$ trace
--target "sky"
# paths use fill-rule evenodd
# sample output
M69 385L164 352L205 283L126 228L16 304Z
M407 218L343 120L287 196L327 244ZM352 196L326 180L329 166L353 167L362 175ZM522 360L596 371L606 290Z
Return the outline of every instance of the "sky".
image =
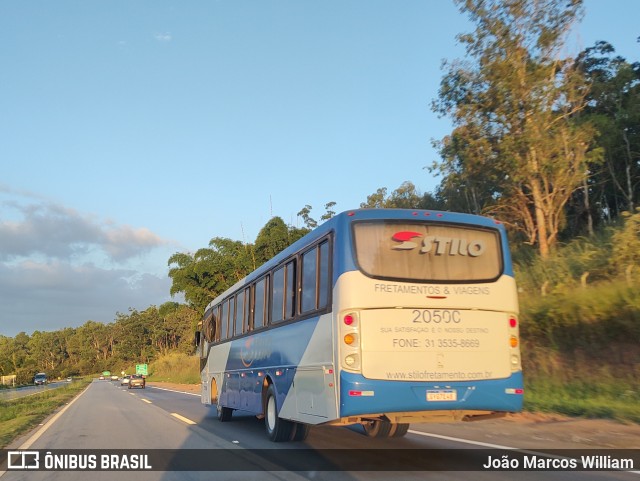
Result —
M432 192L439 180L425 168L439 159L431 143L451 132L450 122L430 111L442 77L441 62L465 56L455 35L473 30L464 15L448 0L326 0L317 2L298 0L78 0L36 1L7 0L0 2L0 336L77 327L89 320L110 323L121 313L183 299L171 296L167 261L174 252L194 252L219 236L251 243L271 216L280 216L287 224L303 225L296 214L306 205L312 205L312 217L321 218L326 203L334 201L338 212L356 208L381 186L391 191L411 180L421 192ZM571 37L576 52L601 40L609 41L628 61L640 61L640 3L636 0L587 0L584 18Z

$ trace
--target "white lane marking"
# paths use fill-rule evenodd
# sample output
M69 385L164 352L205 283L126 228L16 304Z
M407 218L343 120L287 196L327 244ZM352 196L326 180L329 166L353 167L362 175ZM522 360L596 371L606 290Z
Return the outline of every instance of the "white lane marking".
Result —
M175 413L171 413L170 412L171 416L175 417L180 420L186 423L187 424L193 425L197 424L197 423L179 414Z
M452 441L460 443L475 445L492 449L511 450L532 455L560 459L578 459L564 456L560 456L533 450L506 446L458 438L430 433L423 432L412 430L408 430L408 433L429 437ZM635 474L640 474L640 471L629 471L621 470L619 471Z
M431 433L427 433L413 430L409 430L408 433L429 437L452 441L462 443L475 445L494 449L513 450L519 450L519 448L511 447L500 445L469 440L441 435Z
M149 404L151 404L153 403L149 400L142 398L142 401Z
M166 391L179 393L193 396L197 396L200 397L200 394L198 393L192 393L188 392L180 391L164 388L157 387L153 386L147 386L153 389L161 390Z

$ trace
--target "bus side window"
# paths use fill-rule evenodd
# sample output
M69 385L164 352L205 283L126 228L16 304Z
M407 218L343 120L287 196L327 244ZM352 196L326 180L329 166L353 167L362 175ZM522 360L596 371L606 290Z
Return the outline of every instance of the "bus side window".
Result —
M234 323L235 325L235 329L234 331L236 336L243 335L243 319L245 303L244 298L246 291L242 291L237 294L236 299L236 307Z
M235 313L235 296L231 296L228 301L229 319L228 326L229 324L229 333L228 337L230 338L234 337Z
M244 301L243 324L243 332L245 333L251 331L251 288L247 287L244 291Z
M312 311L316 309L317 274L317 247L305 253L302 257L302 274L301 297L301 313L304 313Z
M285 319L290 319L296 316L296 301L295 303L296 296L296 262L295 260L286 264L285 286L284 290L285 294L285 309L284 313Z
M214 313L214 309L211 309L205 313L205 318L202 326L204 338L210 343L214 342L216 333L216 321Z
M217 342L221 340L221 331L220 310L220 306L218 305L213 308L213 317L215 325L215 330L214 328L215 336L215 341Z
M228 301L223 301L220 308L221 333L221 341L228 339Z
M266 301L266 297L268 277L266 276L256 282L254 290L254 329L258 329L264 326L267 310Z
M329 242L325 241L320 246L320 254L318 274L319 274L319 291L318 308L321 309L325 308L328 304L330 280L329 279Z
M271 322L274 323L281 322L284 318L284 313L283 309L284 305L285 272L285 267L283 266L275 271L273 275L271 310Z

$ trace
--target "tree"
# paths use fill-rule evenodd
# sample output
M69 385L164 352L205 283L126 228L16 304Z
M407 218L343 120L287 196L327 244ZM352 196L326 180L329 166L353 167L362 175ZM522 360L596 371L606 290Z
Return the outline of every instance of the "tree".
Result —
M285 248L291 243L289 239L289 229L280 217L272 217L260 231L256 239L255 243L256 261L259 265L269 260Z
M577 114L586 107L588 88L584 76L573 59L558 58L568 31L582 13L582 1L541 0L534 2L526 0L455 0L462 12L467 13L476 27L473 33L457 36L466 49L467 60L444 64L445 73L433 109L440 114L453 117L454 131L438 143L443 160L435 166L445 175L445 184L453 179L466 184L475 197L474 202L482 212L497 215L525 234L529 242L536 243L542 257L548 257L564 224L564 209L573 192L583 184L588 175L588 163L597 161L597 152L590 151L596 132L590 123L576 121Z
M209 302L236 282L244 277L257 267L253 245L246 245L239 241L234 241L227 238L216 237L210 240L209 248L199 249L195 254L177 253L171 256L167 263L171 266L169 274L173 282L170 290L171 296L181 292L190 306L199 312L203 312Z
M374 193L368 196L366 202L360 204L360 208L393 208L416 209L433 209L437 210L442 208L443 204L430 193L420 194L415 185L409 181L405 181L395 190L391 194L387 195L387 187L380 188Z
M640 192L640 63L629 63L624 58L614 55L615 49L611 44L601 41L581 53L578 58L578 64L591 85L591 89L587 98L588 104L584 114L597 128L600 133L599 144L604 150L604 166L596 172L591 187L595 194L601 213L609 218L615 217L622 211L634 212Z

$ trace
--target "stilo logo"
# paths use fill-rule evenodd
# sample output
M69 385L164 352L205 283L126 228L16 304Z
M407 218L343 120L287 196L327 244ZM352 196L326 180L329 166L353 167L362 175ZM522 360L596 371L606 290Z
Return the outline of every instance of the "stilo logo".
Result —
M403 231L393 234L392 240L402 243L392 246L392 249L397 250L410 250L415 248L419 245L415 242L410 241L415 238L421 238L422 234L416 232L408 231Z
M451 256L464 256L477 257L482 255L486 249L484 241L477 239L468 240L463 238L442 236L425 236L417 232L409 231L402 231L395 233L391 239L401 244L392 245L391 249L396 250L411 250L418 247L418 243L412 240L422 239L420 250L420 254L432 254L438 256L448 255Z

